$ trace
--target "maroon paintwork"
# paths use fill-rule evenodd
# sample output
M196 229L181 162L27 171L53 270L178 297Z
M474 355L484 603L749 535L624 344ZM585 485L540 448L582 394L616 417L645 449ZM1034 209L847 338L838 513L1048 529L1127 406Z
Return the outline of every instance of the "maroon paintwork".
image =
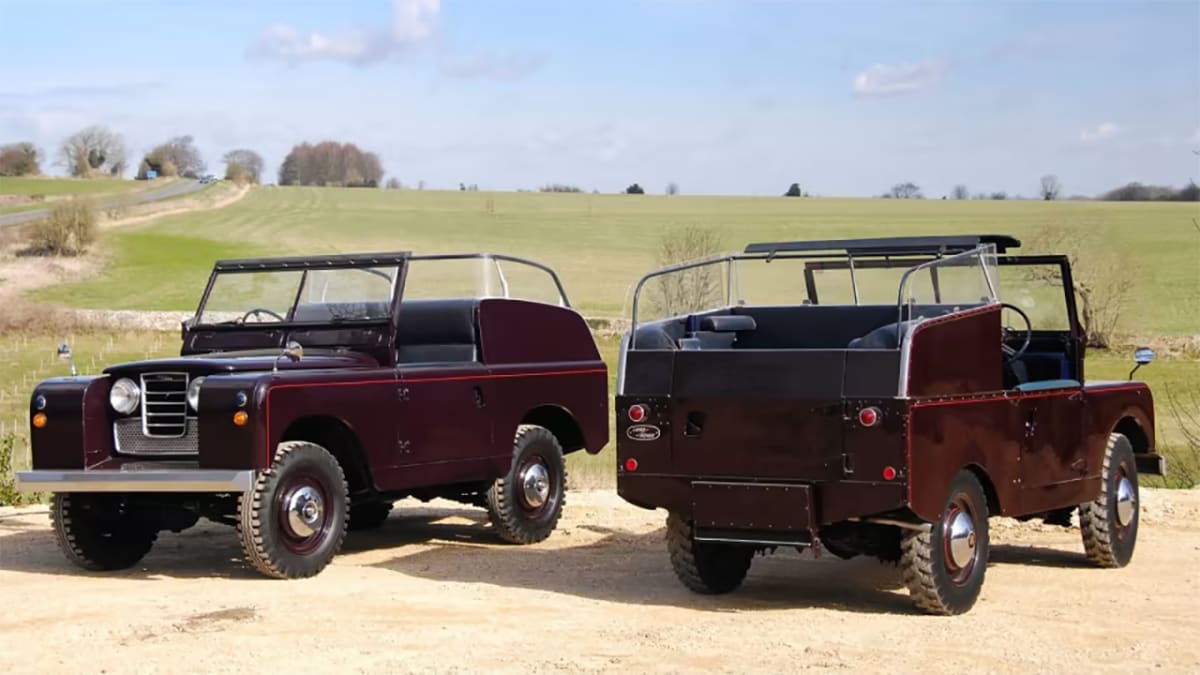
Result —
M511 464L514 434L520 424L540 424L556 435L565 451L599 452L608 441L607 371L583 317L568 307L502 298L477 300L477 360L445 363L395 363L394 326L203 326L184 324L181 357L127 363L109 367L102 376L57 378L40 383L31 396L31 416L37 396L45 396L49 425L31 429L33 469L128 470L140 465L208 469L260 470L269 467L277 444L297 437L324 443L343 462L354 496L401 496L413 488L485 483L505 474ZM108 390L115 379L157 372L179 372L206 377L193 419L198 429L198 453L186 456L138 456L116 450L114 424L123 417L108 405ZM307 349L298 362L278 358L286 340L299 340ZM239 393L247 396L248 425L237 426L232 423Z
M755 347L714 349L632 348L624 353L623 389L616 398L618 492L632 504L680 513L712 540L796 544L817 543L826 528L860 520L938 522L953 477L966 467L976 472L989 495L992 513L1017 517L1046 514L1094 500L1100 492L1103 458L1110 433L1128 436L1142 473L1161 473L1161 459L1155 452L1153 399L1147 385L1137 381L1053 385L1049 376L1036 377L1043 387L1027 391L1005 384L1000 305L993 302L971 307L947 309L945 314L916 323L905 349L763 348L760 336L738 337ZM798 326L812 326L803 317L830 311L814 303L787 308L740 305L704 313L758 317L759 331L789 312ZM1070 296L1071 331L1034 336L1040 350L1057 344L1064 363L1083 381L1082 340ZM1065 258L1004 258L1000 264L1062 263L1066 285L1071 283ZM857 413L867 406L880 409L878 425L860 425ZM644 330L679 330L683 317L648 324ZM782 497L772 485L805 486L804 497ZM634 423L628 413L635 403L648 407L647 419ZM765 515L776 507L794 511L788 518ZM723 527L707 524L718 511L725 517ZM710 483L741 488L713 493ZM849 307L863 315L872 307ZM906 391L898 391L897 371Z

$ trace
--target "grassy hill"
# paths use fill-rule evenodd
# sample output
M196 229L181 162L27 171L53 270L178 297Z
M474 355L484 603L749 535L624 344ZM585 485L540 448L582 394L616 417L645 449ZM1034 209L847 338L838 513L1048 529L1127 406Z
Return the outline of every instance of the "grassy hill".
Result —
M24 196L41 195L50 196L113 193L145 186L145 182L121 179L88 179L33 177L0 177L0 195L19 195Z
M410 191L262 187L229 208L162 219L146 227L114 233L108 241L112 260L101 277L86 283L49 289L37 297L54 303L97 308L152 309L193 309L214 257L372 250L410 250L423 253L484 250L532 257L553 266L561 275L574 304L588 315L622 316L629 287L654 265L659 236L670 227L689 225L711 226L720 232L728 249L740 249L746 242L812 238L953 233L1010 233L1027 239L1048 226L1068 226L1102 242L1101 246L1124 252L1135 271L1134 292L1137 300L1128 312L1128 329L1138 334L1183 335L1200 333L1200 320L1177 310L1200 289L1200 241L1190 220L1200 214L1195 204L1004 201L863 200Z

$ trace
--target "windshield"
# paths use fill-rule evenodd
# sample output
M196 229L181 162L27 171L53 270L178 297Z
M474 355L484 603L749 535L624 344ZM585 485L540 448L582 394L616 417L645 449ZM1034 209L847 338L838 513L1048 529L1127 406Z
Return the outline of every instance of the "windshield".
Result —
M310 270L306 271L293 270L217 273L199 313L198 324L212 324L353 321L388 319L399 268L393 266Z

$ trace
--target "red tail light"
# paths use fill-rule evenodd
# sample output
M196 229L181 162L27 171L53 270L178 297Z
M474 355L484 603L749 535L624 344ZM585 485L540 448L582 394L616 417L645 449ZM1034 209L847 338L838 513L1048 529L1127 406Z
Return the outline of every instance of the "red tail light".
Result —
M872 427L878 424L881 416L880 410L875 407L868 407L859 411L858 416L859 423L865 427Z
M647 407L641 404L631 405L628 411L628 416L629 420L635 423L639 423L645 420L648 416L648 411Z
M638 467L638 461L634 458L629 458L624 462L624 467L627 472L635 472Z
M882 473L884 479L890 481L895 479L897 475L897 472L895 468L891 466L885 466Z

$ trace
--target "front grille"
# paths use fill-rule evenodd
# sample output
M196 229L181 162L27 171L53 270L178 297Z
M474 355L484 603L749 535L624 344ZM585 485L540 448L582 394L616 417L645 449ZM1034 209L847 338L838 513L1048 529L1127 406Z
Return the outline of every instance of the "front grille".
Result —
M143 432L141 422L136 418L117 419L114 425L114 437L117 453L125 455L197 455L199 442L198 427L195 419L187 420L185 433L178 437L157 437L146 436Z
M141 378L142 400L142 427L146 436L155 437L183 437L187 430L187 406L186 395L188 384L188 377L186 373L160 372L143 374Z

